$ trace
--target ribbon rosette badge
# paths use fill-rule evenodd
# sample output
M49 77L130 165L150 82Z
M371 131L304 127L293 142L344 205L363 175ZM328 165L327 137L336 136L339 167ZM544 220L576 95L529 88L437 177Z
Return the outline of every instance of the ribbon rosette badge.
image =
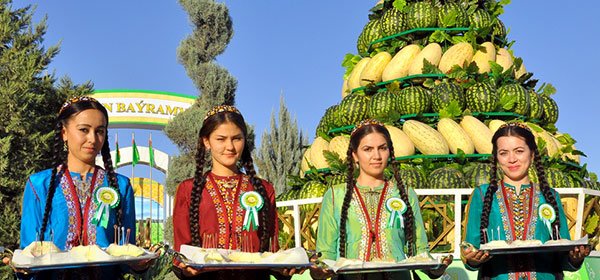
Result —
M545 203L540 205L538 211L539 217L547 228L548 228L548 232L552 235L551 224L552 223L556 220L556 213L553 207L547 203Z
M396 197L387 199L386 204L386 208L390 213L390 218L388 222L388 227L404 228L404 223L402 214L407 211L407 204L401 199Z
M94 192L93 196L93 200L97 207L96 212L92 220L92 223L107 228L110 214L110 208L116 208L120 200L119 194L114 188L110 187L100 187Z
M240 200L242 208L246 210L243 223L243 230L249 231L251 228L257 229L259 224L258 211L264 206L264 201L260 194L254 191L250 191L242 194Z

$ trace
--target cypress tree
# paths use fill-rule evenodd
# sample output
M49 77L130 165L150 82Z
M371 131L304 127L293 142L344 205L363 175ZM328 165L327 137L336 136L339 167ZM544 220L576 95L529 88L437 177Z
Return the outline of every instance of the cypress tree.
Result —
M307 144L307 139L298 129L297 120L292 118L285 104L283 96L280 99L280 105L277 120L273 111L271 117L270 132L265 131L262 136L260 148L255 154L254 158L260 174L262 176L273 184L277 194L287 191L286 179L288 175L298 175L303 151L303 146Z

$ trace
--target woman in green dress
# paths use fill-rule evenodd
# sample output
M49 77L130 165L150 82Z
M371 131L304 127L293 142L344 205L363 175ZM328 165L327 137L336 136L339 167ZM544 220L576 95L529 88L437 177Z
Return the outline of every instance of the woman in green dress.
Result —
M533 134L524 123L510 123L502 126L497 130L492 139L493 144L491 177L489 185L482 185L474 190L468 204L465 240L473 246L463 246L461 257L466 268L470 270L477 270L480 279L504 280L509 279L536 279L540 280L563 279L563 271L574 271L580 268L584 259L589 253L589 246L578 246L567 252L529 254L499 255L491 257L488 251L478 249L481 244L497 240L540 240L544 242L553 239L570 239L566 218L558 193L549 186ZM532 184L527 171L533 163L540 184ZM498 183L497 174L498 164L503 174Z
M389 133L382 123L374 120L366 120L357 125L351 135L347 158L349 165L346 183L337 185L327 191L323 198L319 220L317 238L317 250L323 259L337 260L341 258L358 259L365 261L400 261L419 254L428 254L428 243L419 207L419 201L413 189L404 186L398 172L397 164L395 160L392 142ZM357 276L370 279L410 279L411 275L408 271L386 273L373 273ZM333 276L332 272L312 268L311 273L312 277L318 279ZM435 278L441 276L452 259L445 258L443 267L434 271L425 272ZM384 171L391 162L394 178L390 180L385 178ZM353 175L357 167L360 175L355 179ZM347 275L344 279L353 279Z

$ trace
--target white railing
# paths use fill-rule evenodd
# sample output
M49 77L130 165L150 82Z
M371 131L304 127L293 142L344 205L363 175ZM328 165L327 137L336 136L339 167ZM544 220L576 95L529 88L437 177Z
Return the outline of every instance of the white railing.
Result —
M462 203L462 196L470 196L474 189L415 189L417 196L436 196L449 195L454 196L454 246L454 250L453 254L456 259L460 256L460 244L462 240L462 222L463 218ZM582 237L583 214L585 203L585 195L600 196L600 191L581 188L556 188L555 190L562 195L577 195L578 202L575 235L572 239L578 239ZM291 206L293 211L294 227L295 247L301 247L301 236L300 205L321 203L322 197L317 198L303 199L298 200L280 201L277 202L277 207L287 207Z

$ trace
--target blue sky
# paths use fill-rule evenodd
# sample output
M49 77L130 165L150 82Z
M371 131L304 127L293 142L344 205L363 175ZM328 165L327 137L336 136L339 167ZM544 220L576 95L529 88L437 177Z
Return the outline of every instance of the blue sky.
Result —
M248 122L254 126L259 136L268 128L271 112L277 109L282 91L289 109L296 117L300 126L312 139L317 124L325 109L340 101L343 69L339 64L346 53L356 53L356 39L367 20L368 11L376 1L243 1L225 1L229 8L234 26L234 36L225 53L217 58L217 62L228 69L239 81L236 103ZM194 95L199 93L177 60L176 47L191 31L187 16L177 1L108 0L98 1L78 1L74 0L38 1L24 0L13 3L15 7L31 4L38 5L34 19L37 23L44 15L48 16L48 31L43 44L50 45L61 42L61 51L49 68L59 76L69 75L77 84L91 79L97 89L136 89L166 91ZM578 142L575 146L589 156L584 161L590 170L600 174L600 149L596 141L600 134L596 131L600 101L598 85L600 54L597 50L600 36L600 24L597 13L600 7L597 1L552 1L529 0L515 2L507 6L501 18L510 30L509 39L517 41L513 47L515 55L523 57L527 69L540 81L552 83L558 91L554 97L561 109L557 126L560 131L571 134ZM153 132L154 145L169 152L175 152L174 147L165 142L161 132ZM120 130L120 142L130 143L129 133ZM137 131L136 136L138 145L148 132ZM120 168L120 172L131 175L130 169ZM136 167L136 172L146 172L144 167Z

